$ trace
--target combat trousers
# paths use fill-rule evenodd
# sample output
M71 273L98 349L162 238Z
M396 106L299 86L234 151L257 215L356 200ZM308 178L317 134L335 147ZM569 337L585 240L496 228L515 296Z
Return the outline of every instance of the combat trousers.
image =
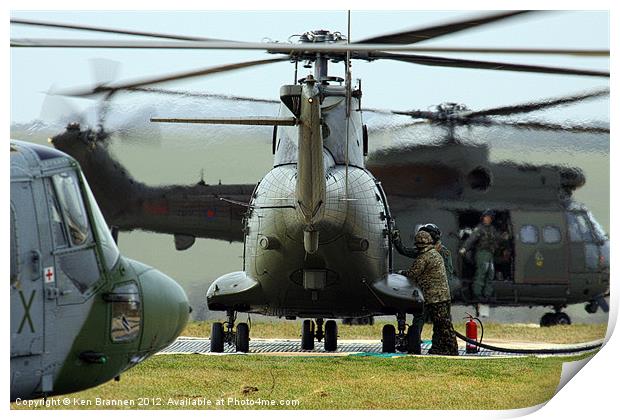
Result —
M451 319L451 301L425 304L425 310L433 324L432 346L427 354L442 355L458 355L458 347Z
M476 270L472 289L473 295L477 298L487 298L492 296L493 292L492 284L495 274L493 253L487 250L478 250L475 257L476 265Z

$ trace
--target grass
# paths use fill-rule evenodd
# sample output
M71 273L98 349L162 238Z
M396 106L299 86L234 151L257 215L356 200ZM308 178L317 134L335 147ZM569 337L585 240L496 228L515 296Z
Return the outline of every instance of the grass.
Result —
M606 332L607 324L578 324L566 326L556 326L543 328L530 324L510 324L484 323L484 340L531 342L566 344L586 342L604 338ZM263 321L252 323L251 338L300 338L301 328L300 322ZM371 326L360 326L338 325L340 339L380 339L383 323L377 323ZM212 322L204 321L191 321L182 333L183 336L209 337ZM426 324L423 331L423 339L430 339L432 334L432 325ZM464 321L455 325L456 330L463 334L465 333Z
M558 384L562 363L576 358L538 358L454 359L434 357L411 357L389 358L352 356L330 357L292 357L253 355L239 356L157 355L123 374L120 382L109 382L96 388L69 395L72 402L75 398L93 402L91 406L70 405L53 408L71 409L88 408L118 408L94 406L95 398L128 400L134 403L130 408L159 409L219 408L234 409L249 408L298 409L507 409L527 407L543 403L552 397ZM180 401L186 398L212 401L212 406L180 407L169 403L169 399ZM262 399L275 401L276 406L269 407L228 404L229 398L240 401ZM149 402L149 406L136 406L140 401ZM279 405L288 402L294 406Z
M158 409L241 409L245 408L304 409L506 409L527 407L543 403L553 396L559 380L562 363L579 358L561 357L482 358L475 359L429 357L407 357L393 358L350 356L300 356L290 357L263 355L202 356L198 355L157 355L124 373L120 382L109 382L96 388L69 395L70 404L53 407L62 409L121 408L116 406L97 406L96 397L108 400L125 399L135 404L127 408ZM544 328L521 324L486 324L484 340L557 343L580 343L605 337L606 324L559 326ZM252 338L299 338L299 322L261 322L252 323ZM339 325L340 339L379 339L383 322L370 326L355 326ZM212 322L190 322L182 334L188 336L209 337ZM261 399L275 402L276 406L234 405L235 398L241 403ZM187 399L212 403L208 406L177 406L174 402L187 402ZM423 339L430 339L431 326L425 325ZM78 405L74 397L92 405ZM456 328L463 333L464 325L459 324Z

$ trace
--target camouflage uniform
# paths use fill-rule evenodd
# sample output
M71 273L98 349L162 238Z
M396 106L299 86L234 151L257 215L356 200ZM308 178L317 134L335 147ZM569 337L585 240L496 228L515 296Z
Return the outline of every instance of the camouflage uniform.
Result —
M491 225L487 225L480 223L464 243L463 248L469 251L475 246L476 252L475 256L476 270L472 290L474 296L478 298L490 298L493 294L492 282L495 276L494 261L494 254L499 242L499 236L495 228Z
M448 283L449 285L452 284L456 276L456 274L453 263L451 253L443 244L440 244L440 248L439 253L441 255L444 262Z
M422 290L425 301L425 310L433 324L432 346L428 354L457 355L458 349L450 315L450 304L451 298L444 263L442 257L434 247L432 238L428 232L420 231L416 234L415 240L418 251L418 257L414 260L410 269L402 274L415 280Z
M440 244L440 248L439 253L443 259L447 277L448 281L448 284L453 284L452 283L455 278L456 274L453 263L451 253L443 244ZM420 252L417 248L413 248L407 247L403 244L399 232L393 236L393 244L397 251L402 255L413 259L417 258Z

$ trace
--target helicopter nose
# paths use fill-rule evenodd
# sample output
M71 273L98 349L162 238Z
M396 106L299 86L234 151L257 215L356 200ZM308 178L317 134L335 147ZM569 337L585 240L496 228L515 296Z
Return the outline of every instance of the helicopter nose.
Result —
M189 318L190 307L187 295L178 283L166 275L154 269L150 268L139 274L138 278L141 285L143 297L143 332L141 344L141 350L151 352L158 351L168 346L177 338L184 328Z

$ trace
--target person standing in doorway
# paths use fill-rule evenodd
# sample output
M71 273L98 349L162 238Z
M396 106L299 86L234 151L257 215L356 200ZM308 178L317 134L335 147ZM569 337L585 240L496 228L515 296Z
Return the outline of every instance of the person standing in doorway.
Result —
M476 270L472 287L472 291L473 297L479 301L484 302L488 301L493 295L493 289L492 282L495 276L494 263L494 254L499 242L500 237L497 231L493 225L495 214L492 210L487 209L482 214L481 221L464 243L459 252L464 256L468 251L475 250L475 258Z

